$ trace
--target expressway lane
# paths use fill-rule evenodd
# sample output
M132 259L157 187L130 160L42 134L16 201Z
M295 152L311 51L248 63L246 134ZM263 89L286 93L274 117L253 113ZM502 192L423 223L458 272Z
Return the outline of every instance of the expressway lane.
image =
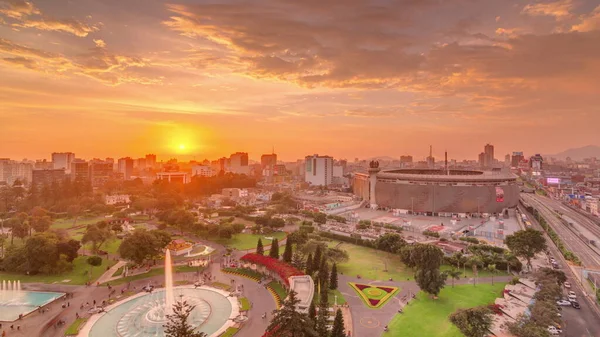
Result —
M536 208L546 220L551 228L556 232L567 249L568 249L577 255L585 267L598 269L600 266L600 254L588 246L587 242L574 232L574 229L563 223L562 220L558 218L552 206L548 206L546 202L552 200L545 198L544 200L540 200L537 196L522 194L523 200Z

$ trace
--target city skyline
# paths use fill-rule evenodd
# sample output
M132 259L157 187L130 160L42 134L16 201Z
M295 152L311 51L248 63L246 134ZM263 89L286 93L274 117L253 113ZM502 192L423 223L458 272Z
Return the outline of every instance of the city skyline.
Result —
M72 151L83 156L141 156L151 151L161 157L216 158L243 150L255 158L275 147L283 160L294 160L316 152L342 158L412 155L418 158L427 156L429 143L438 157L447 149L453 157L475 159L484 143L494 143L498 156L517 151L528 153L554 153L569 148L598 144L596 127L600 121L600 7L595 1L490 1L483 4L466 0L381 2L376 5L367 0L322 3L263 0L251 4L234 0L216 3L191 1L91 1L63 2L0 0L0 89L1 105L0 154L15 158L43 158L53 151Z

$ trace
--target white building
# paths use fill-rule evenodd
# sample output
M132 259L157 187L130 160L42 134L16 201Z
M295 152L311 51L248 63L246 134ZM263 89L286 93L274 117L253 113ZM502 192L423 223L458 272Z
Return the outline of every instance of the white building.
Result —
M233 173L244 174L248 175L250 171L248 153L238 152L231 155L229 159L229 171Z
M192 177L195 176L210 177L215 175L215 171L209 166L205 165L195 165L193 166L192 167Z
M176 182L186 184L190 182L190 179L188 174L184 172L161 172L157 173L157 179L160 180L166 180L170 182Z
M9 185L13 185L16 180L20 180L22 183L26 184L31 183L32 178L33 164L29 162L24 161L20 162L13 161L7 158L0 158L0 181Z
M331 184L333 180L333 158L329 156L320 156L316 154L314 155L305 157L305 181L311 185L316 186L327 186Z
M52 153L51 155L54 169L65 169L65 174L70 174L71 167L71 163L73 162L75 158L75 154L71 152L63 152L61 153Z
M124 204L129 204L130 202L130 196L125 194L121 194L123 195L106 195L105 198L105 202L107 205Z
M600 200L597 198L590 198L586 200L587 205L586 206L586 210L587 210L592 214L596 216L600 216L599 209Z

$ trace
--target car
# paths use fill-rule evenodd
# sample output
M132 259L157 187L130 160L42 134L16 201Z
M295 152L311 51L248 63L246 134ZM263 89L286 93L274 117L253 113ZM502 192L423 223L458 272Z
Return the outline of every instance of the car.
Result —
M552 335L558 335L563 332L562 331L562 330L555 328L557 327L552 326L548 326L548 332Z
M568 297L568 301L571 302L577 301L577 300L576 296L573 296L569 295Z
M571 288L571 284L569 282L565 282L564 285L565 288L570 289Z
M573 291L569 291L568 294L570 296L576 297L577 296L575 292Z
M566 300L560 300L556 302L557 305L562 306L570 306L572 305L570 301Z
M579 303L575 301L571 302L572 307L576 309L581 309L581 307Z

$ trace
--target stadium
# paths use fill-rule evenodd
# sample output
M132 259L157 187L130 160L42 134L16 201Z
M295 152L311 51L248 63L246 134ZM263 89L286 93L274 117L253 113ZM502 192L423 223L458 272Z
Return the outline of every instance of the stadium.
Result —
M516 181L516 177L510 173L498 172L488 172L473 170L402 169L379 170L377 162L372 162L368 173L355 173L352 181L354 194L366 201L373 207L396 210L401 213L414 213L432 216L447 216L457 214L498 214L507 208L516 207L519 199L519 187Z

